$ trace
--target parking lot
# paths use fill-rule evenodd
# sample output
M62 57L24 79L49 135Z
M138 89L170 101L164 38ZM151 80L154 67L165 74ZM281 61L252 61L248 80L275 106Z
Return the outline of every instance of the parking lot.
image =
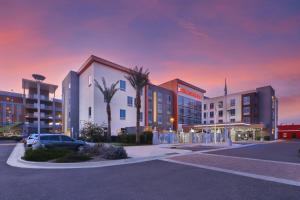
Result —
M138 200L163 199L203 199L214 200L218 199L222 200L226 199L230 200L251 199L285 199L294 200L299 199L300 193L299 187L262 180L221 172L157 160L135 164L89 169L61 169L57 170L35 169L26 169L10 167L6 163L7 159L14 147L12 143L1 142L0 149L0 186L1 190L0 195L0 200L13 200L20 199L24 200L41 199L61 199L65 200L100 199L134 199Z

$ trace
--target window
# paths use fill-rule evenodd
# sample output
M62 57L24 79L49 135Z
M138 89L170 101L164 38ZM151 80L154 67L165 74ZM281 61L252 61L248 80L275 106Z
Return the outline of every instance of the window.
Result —
M131 107L133 106L133 97L127 96L127 105Z
M210 109L214 109L214 103L210 103Z
M213 118L214 116L214 112L210 112L210 118Z
M223 120L218 120L218 123L223 123Z
M230 122L233 123L235 122L235 119L230 119Z
M90 74L88 77L88 86L90 87L92 84L92 78Z
M67 142L72 141L73 141L73 139L67 136L62 135L61 137L62 141L69 141Z
M243 107L243 114L250 114L250 107Z
M204 117L206 120L207 116L207 113L205 111L204 113Z
M230 112L231 116L235 116L235 109L231 109Z
M236 102L235 99L231 99L230 101L230 105L231 107L235 106Z
M126 118L126 110L122 109L120 109L120 120L125 120Z
M144 121L143 120L143 112L140 112L140 122Z
M207 109L207 105L205 103L203 106L204 111L205 110Z
M168 103L171 104L171 97L172 96L168 95Z
M149 89L147 93L148 93L148 99L152 99L153 93L151 89Z
M68 84L69 89L71 89L71 83Z
M243 122L246 123L250 123L251 119L250 121L250 117L243 117Z
M210 124L214 124L214 120L210 120Z
M158 114L158 124L162 124L163 119L162 114Z
M122 91L126 91L126 81L122 80L120 80L120 90Z
M92 110L90 106L88 109L88 114L89 118L91 118L92 112Z
M221 108L223 108L223 101L219 101L218 103L218 107Z
M244 96L243 99L243 104L246 105L250 105L250 96Z
M206 121L202 122L205 124L206 124Z
M221 109L218 113L219 118L220 117L223 117L223 111Z
M163 104L159 103L156 105L158 106L157 109L158 113L162 113L163 111L162 105Z
M157 94L158 98L158 102L162 102L163 100L163 96L161 92L158 92Z

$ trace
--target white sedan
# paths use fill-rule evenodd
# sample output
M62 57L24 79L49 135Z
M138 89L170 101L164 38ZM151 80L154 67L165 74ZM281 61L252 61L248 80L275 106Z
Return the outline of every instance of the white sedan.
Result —
M26 138L25 142L25 146L28 147L32 147L33 143L38 139L38 134L30 134L32 135L28 136L28 138Z

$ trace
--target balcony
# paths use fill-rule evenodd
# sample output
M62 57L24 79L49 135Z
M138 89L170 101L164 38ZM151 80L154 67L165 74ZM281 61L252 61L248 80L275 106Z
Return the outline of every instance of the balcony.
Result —
M38 95L36 94L28 94L27 93L26 98L31 99L38 99ZM49 101L53 100L48 97L49 96L41 95L40 95L40 100Z

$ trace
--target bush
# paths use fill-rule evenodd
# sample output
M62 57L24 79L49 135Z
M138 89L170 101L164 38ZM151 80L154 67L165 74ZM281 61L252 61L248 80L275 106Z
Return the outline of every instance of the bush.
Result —
M152 144L153 137L153 133L150 131L147 131L143 132L144 133L140 136L140 140L141 144Z
M104 145L102 149L102 157L105 159L113 160L118 159L124 159L128 157L126 152L124 148L120 146L116 146L110 145L107 147Z
M84 141L95 142L104 142L106 141L105 134L105 129L103 127L91 122L84 122L83 129L82 127L81 134L81 139L86 140Z
M255 138L256 140L260 140L261 138L261 136L256 136Z
M53 149L39 148L39 149L32 150L34 149L27 149L23 158L25 160L30 161L34 161L43 162L59 158L71 153L72 153L72 151L65 149Z
M120 143L129 144L135 144L136 142L136 135L132 134L121 134L119 137Z
M74 152L70 152L72 153L69 153L55 160L55 162L60 163L65 163L80 162L87 161L92 159L91 157L85 154L81 154Z

